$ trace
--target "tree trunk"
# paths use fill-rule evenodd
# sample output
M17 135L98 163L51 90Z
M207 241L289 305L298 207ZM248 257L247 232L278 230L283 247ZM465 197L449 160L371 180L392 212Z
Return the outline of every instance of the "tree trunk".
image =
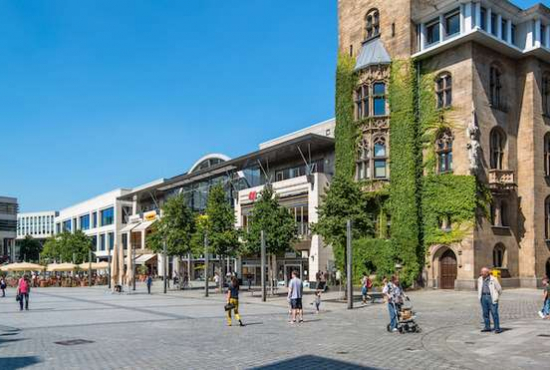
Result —
M274 294L273 277L273 273L272 262L273 256L270 252L268 260L268 272L270 283L270 295L273 296Z
M220 256L220 270L219 289L220 293L223 293L224 284L226 276L225 269L224 256Z

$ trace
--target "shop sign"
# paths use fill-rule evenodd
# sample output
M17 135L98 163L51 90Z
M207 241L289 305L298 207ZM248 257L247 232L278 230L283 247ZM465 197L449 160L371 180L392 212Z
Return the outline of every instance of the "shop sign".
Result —
M144 213L143 218L146 221L152 221L156 219L157 217L156 211L151 211Z

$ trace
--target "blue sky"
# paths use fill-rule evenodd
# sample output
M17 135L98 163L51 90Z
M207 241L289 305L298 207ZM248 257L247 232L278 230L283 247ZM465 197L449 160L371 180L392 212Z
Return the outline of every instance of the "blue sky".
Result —
M256 149L258 143L323 120L333 117L334 74L337 40L336 0L203 0L189 1L167 0L28 0L2 0L0 6L0 194L19 197L21 211L59 209L117 187L133 187L160 177L170 177L186 171L196 159L209 152L220 152L233 157ZM530 6L536 1L515 1L519 6Z

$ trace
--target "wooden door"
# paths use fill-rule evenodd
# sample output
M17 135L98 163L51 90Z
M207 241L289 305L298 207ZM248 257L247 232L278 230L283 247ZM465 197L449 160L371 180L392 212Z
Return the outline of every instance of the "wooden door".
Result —
M440 260L440 289L454 289L455 285L455 281L457 277L457 262L455 254L452 250L447 250L442 256Z

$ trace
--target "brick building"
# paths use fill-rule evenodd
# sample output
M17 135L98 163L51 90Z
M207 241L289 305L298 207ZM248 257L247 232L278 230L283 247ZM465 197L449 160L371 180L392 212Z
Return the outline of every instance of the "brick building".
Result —
M419 74L433 76L433 105L442 110L452 110L453 123L450 128L438 133L433 143L435 150L436 172L474 176L491 191L492 198L489 215L477 217L476 223L458 243L427 245L424 278L428 286L442 288L473 289L481 266L500 268L505 286L534 287L542 276L550 274L550 8L540 4L524 10L505 0L339 0L339 52L356 58L357 89L354 94L356 121L364 123L363 117L370 117L368 125L361 124L356 174L357 178L376 182L390 180L389 164L392 158L389 138L391 127L389 105L386 98L391 64L397 60L412 60ZM453 226L442 220L441 227L450 230Z

